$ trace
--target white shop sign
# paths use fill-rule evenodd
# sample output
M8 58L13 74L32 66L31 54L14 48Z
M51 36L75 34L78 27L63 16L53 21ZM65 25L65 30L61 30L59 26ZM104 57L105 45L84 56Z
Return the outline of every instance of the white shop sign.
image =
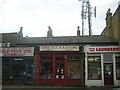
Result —
M33 56L34 54L34 47L12 47L8 48L0 48L0 56Z
M109 52L120 52L120 46L95 46L97 47L91 46L85 46L84 51L84 52L89 53L96 53Z
M58 45L54 46L40 46L40 51L79 51L79 46L78 46L68 45L70 46L65 45L61 46L63 45L59 46L60 45L56 46Z

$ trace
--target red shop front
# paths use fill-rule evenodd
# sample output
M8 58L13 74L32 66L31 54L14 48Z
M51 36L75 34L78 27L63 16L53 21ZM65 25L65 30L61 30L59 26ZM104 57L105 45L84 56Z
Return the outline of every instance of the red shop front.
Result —
M40 46L40 50L39 54L36 55L36 81L38 85L81 85L81 70L82 72L81 67L81 55L79 50L79 46Z

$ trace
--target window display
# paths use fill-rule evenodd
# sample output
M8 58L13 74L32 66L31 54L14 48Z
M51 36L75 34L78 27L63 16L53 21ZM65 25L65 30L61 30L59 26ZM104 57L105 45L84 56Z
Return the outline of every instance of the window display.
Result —
M68 78L75 79L79 79L80 77L80 62L68 62Z
M116 57L116 73L117 77L116 75L118 81L119 79L120 81L120 57Z
M88 57L88 79L91 80L97 80L101 79L101 61L100 57Z
M40 70L40 75L41 73L40 78L44 78L49 79L47 78L52 78L52 62L41 62L41 63L40 67L41 65Z
M64 77L64 64L58 63L56 65L56 78L59 79L63 79Z

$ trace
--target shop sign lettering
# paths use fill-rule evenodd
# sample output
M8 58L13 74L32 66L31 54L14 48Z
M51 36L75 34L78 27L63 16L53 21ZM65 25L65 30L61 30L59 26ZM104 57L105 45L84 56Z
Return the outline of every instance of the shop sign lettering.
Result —
M104 47L100 46L102 47L85 47L84 52L94 53L105 52L120 52L120 47L116 46L108 46Z
M79 46L40 46L40 51L79 51Z
M33 56L34 52L34 47L14 47L10 48L0 48L0 56Z

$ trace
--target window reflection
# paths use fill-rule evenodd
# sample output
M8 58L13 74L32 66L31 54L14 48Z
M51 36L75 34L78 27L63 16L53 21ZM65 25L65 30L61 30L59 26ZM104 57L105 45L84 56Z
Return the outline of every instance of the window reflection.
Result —
M68 62L68 78L71 78L76 79L80 78L80 62Z
M41 62L40 73L40 75L41 73L40 78L47 78L45 79L49 78L52 78L52 62Z
M100 57L88 57L88 79L90 80L97 79L101 79L101 64Z

